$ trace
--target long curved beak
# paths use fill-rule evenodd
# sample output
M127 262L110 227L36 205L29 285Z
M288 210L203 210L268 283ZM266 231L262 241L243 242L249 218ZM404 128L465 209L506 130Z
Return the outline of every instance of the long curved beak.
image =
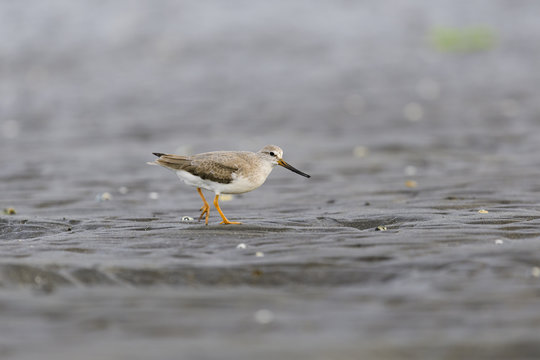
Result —
M290 165L282 159L278 159L278 165L279 165L288 169L298 174L307 178L310 178L311 176L297 169Z

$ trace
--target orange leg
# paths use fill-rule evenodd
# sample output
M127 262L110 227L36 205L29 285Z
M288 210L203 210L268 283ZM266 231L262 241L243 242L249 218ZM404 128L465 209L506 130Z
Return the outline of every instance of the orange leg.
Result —
M214 201L214 205L220 214L223 220L220 224L241 224L241 222L233 222L229 221L223 213L218 204L219 195L218 193L215 197Z
M200 208L201 214L199 218L199 222L200 221L206 213L205 224L208 225L209 213L210 207L205 198L200 188L197 188L197 190L202 199L204 203L204 205Z

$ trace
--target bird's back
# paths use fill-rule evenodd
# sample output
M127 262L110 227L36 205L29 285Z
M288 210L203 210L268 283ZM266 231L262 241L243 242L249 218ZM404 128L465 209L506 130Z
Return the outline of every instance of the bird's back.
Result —
M255 153L246 151L216 151L187 156L154 153L160 157L154 163L175 171L185 171L204 180L207 180L223 184L229 184L239 177L247 180L256 184L262 184L270 172L265 169L261 172L254 172L249 169L264 167L264 163Z

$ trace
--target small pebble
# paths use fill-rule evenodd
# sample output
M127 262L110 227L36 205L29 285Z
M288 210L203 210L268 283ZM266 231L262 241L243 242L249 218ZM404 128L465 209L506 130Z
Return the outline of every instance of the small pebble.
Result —
M405 186L411 188L415 188L419 185L418 184L415 180L408 180L405 182Z
M367 147L365 146L357 146L353 149L353 153L354 157L361 158L365 157L367 156L369 151Z
M11 207L9 208L7 208L3 210L4 214L9 215L15 215L16 213L15 209Z
M233 199L233 195L227 194L222 194L219 196L219 200L224 201L231 201Z
M414 166L410 165L405 167L404 172L407 176L413 176L417 174L417 168Z
M159 193L155 192L150 192L148 195L149 199L155 200L159 199Z
M259 251L255 253L255 256L258 257L264 257L264 253Z
M247 247L245 243L241 243L237 245L236 248L239 249L246 249Z
M265 309L262 309L255 312L254 317L255 321L260 324L267 324L271 323L274 319L275 317L273 312L269 310Z
M478 209L478 213L485 214L490 213L488 211L484 209L480 209L479 211Z
M129 190L126 186L120 186L122 187L118 188L118 192L123 195L127 194Z
M535 267L532 268L531 273L532 276L537 278L540 277L540 267L535 266Z
M96 201L108 201L112 199L112 195L108 192L103 192L105 193L99 194L96 197Z
M422 120L424 113L423 107L419 104L413 102L406 105L403 110L404 117L408 120L412 122L416 122Z
M383 225L378 226L375 230L378 231L386 231L387 229L387 227Z
M192 221L195 220L191 217L187 216L183 216L181 220L185 222L188 221Z
M496 245L500 245L504 244L504 241L502 239L497 239L496 241L495 239L495 243Z

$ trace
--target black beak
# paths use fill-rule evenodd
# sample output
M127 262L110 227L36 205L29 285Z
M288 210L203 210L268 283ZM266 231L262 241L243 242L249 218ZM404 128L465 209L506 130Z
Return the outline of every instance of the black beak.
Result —
M290 165L282 159L278 159L278 165L282 166L298 174L307 178L310 178L311 176L305 173L304 173Z

